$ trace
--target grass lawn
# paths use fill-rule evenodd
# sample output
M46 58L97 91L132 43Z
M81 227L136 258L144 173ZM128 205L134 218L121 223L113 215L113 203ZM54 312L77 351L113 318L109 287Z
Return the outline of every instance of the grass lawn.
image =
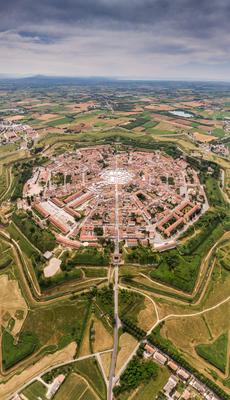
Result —
M3 195L7 188L7 168L4 166L1 167L0 182L0 195Z
M0 262L0 270L5 268L9 266L9 264L10 266L13 260L11 256L8 255L10 254L5 254L1 257Z
M223 267L227 270L230 271L230 241L226 241L217 251L216 253L220 264Z
M23 326L23 330L32 331L39 338L40 346L56 345L60 349L67 345L73 341L79 342L81 338L84 327L86 314L87 314L89 303L85 300L76 302L68 301L64 303L61 301L59 305L55 305L48 307L41 307L38 309L30 310Z
M105 266L109 265L110 256L109 252L109 248L103 251L96 248L86 248L82 247L78 249L80 250L75 251L72 253L65 252L63 256L62 257L62 269L69 270L76 266L76 265L85 266L89 265L90 266Z
M2 337L2 361L4 369L8 369L31 354L36 351L39 345L39 340L36 334L26 331L22 332L19 337L18 341L16 344L13 336L4 329Z
M21 249L29 258L33 256L35 254L39 254L39 253L31 244L20 232L17 228L15 224L11 223L8 227L7 229L11 236L19 245Z
M217 180L212 177L210 177L206 179L205 185L206 187L206 191L209 203L215 207L216 206L226 207L226 204L223 198L223 196L219 187L218 182Z
M205 360L220 370L220 371L225 372L227 359L228 336L228 334L227 333L220 335L213 343L207 344L201 344L197 346L196 347L196 351L200 357L204 358Z
M10 245L6 242L4 240L0 240L0 249L1 255L4 251L4 254L10 254L8 253L12 254L11 251Z
M46 400L46 395L47 389L41 382L37 381L30 385L24 390L21 393L29 400L37 400L38 398L42 400Z
M82 268L82 269L84 272L86 277L93 278L106 277L108 272L108 270L104 268Z
M92 359L88 359L76 362L74 366L75 371L84 377L94 389L95 391L101 399L105 399L106 397L106 386L105 384L102 376L97 363L96 360L91 358Z
M121 318L125 318L128 319L134 323L138 323L138 316L141 310L144 310L145 307L144 302L144 296L140 295L140 294L124 290L119 291L119 313Z
M90 335L90 339L92 343L93 352L97 352L112 349L113 345L113 335L106 328L106 327L100 319L94 317L93 320L93 325L91 325L91 332L93 329L94 335L93 337L92 333Z

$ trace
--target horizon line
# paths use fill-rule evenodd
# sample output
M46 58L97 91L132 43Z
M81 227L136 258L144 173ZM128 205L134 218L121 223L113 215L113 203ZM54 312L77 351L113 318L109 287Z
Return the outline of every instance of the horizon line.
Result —
M146 77L148 78L140 77L131 77L115 76L91 75L87 76L75 75L63 75L35 74L9 75L5 73L0 73L0 80L10 80L17 79L15 80L26 79L37 79L41 78L52 79L84 79L86 80L93 79L117 81L137 81L142 82L140 81L147 82L204 82L209 83L207 82L214 83L230 83L230 80L212 79L199 78L195 79L191 78L182 78L184 79L176 78L154 78Z

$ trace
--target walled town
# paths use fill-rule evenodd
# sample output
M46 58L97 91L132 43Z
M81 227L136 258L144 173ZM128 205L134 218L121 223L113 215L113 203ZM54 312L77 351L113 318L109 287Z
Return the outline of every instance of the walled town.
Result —
M159 251L176 246L176 239L178 235L197 219L204 212L208 209L208 205L204 190L196 173L182 157L175 159L159 151L152 152L138 151L122 151L114 158L115 149L111 146L100 146L100 148L89 148L63 154L52 159L48 165L35 168L32 178L26 182L23 193L24 199L22 206L26 209L31 208L35 219L44 227L49 223L55 228L56 237L59 243L73 247L79 247L80 245L97 246L101 238L114 239L115 231L115 202L114 189L116 183L119 188L119 205L122 211L119 216L119 234L126 246L131 247L141 245L152 245Z

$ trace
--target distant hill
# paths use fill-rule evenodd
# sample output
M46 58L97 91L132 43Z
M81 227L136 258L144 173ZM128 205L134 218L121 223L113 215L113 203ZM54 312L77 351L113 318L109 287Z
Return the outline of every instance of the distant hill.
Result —
M222 91L230 91L230 83L210 81L203 82L199 81L189 81L155 80L131 80L112 77L79 77L57 76L38 75L23 77L13 77L6 74L0 74L0 85L3 87L7 86L13 90L14 88L22 86L23 87L47 87L60 86L64 85L69 86L74 85L98 87L103 84L111 87L130 88L146 88L161 89L179 88L192 89L201 91L206 90L217 91L221 88Z

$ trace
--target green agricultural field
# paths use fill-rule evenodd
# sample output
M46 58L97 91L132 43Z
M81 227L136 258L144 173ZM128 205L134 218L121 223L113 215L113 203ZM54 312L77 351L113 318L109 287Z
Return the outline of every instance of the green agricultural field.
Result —
M30 329L30 331L25 331L20 334L18 340L15 341L15 338L9 333L5 330L3 331L2 340L2 358L3 368L6 370L10 368L16 364L24 359L38 349L39 345L39 339L37 335Z
M158 136L165 135L163 136L172 135L176 135L177 133L176 131L164 130L159 129L156 127L157 128L153 128L149 129L148 133L150 133L156 136L157 136L160 135Z
M128 130L131 130L137 127L144 126L150 122L150 118L149 117L145 117L141 115L139 116L138 116L134 119L135 120L127 124L122 126L124 128Z
M217 111L219 112L214 112L212 116L212 119L221 120L223 120L225 117L230 118L230 112L226 111Z
M104 122L105 121L101 122L99 121L95 123L94 126L94 127L99 128L104 128L108 126L108 123Z
M221 138L225 136L226 132L225 133L224 129L220 128L217 128L212 131L212 135L217 136L219 138Z
M25 389L21 392L28 400L35 400L39 399L42 400L46 400L46 395L47 389L41 382L37 381L30 385Z
M224 373L226 368L227 358L228 337L228 333L225 333L218 337L213 343L207 344L201 344L197 346L196 347L196 351L198 355L206 360L206 361L214 366L222 372Z
M148 129L150 128L154 128L160 123L156 121L148 121L150 122L146 122L144 125L144 126L148 133Z
M79 376L73 373L71 373L66 379L59 389L55 396L54 395L54 400L61 400L65 399L72 400L79 400L86 391L88 387L87 383Z
M41 124L41 120L32 118L31 118L26 122L33 126L34 125L40 125Z
M65 117L51 121L47 121L46 124L47 126L54 127L61 125L69 124L73 122L73 118L69 117Z
M106 386L98 366L97 362L94 358L90 358L85 360L79 361L74 364L74 368L77 373L78 373L87 380L89 384L95 391L100 398L101 399L106 399Z
M75 118L73 122L76 123L80 123L85 121L89 121L94 117L102 113L101 112L100 110L99 110L94 111L90 112L82 113L77 114L76 119Z

